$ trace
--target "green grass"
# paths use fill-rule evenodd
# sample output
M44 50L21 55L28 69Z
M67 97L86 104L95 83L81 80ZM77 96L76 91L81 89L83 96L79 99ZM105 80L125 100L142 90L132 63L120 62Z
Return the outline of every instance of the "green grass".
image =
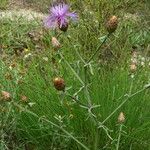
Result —
M141 64L141 59L136 71L131 74L130 67L132 46L137 47L138 54L148 59L149 53L149 44L150 40L147 15L146 11L149 10L148 3L134 0L123 2L116 0L109 2L105 0L101 1L76 1L72 1L72 9L76 9L80 17L78 24L76 25L71 24L67 33L59 35L59 40L62 46L59 51L54 51L51 42L51 37L56 34L49 30L45 30L39 20L33 21L27 21L23 18L16 18L16 20L2 19L0 33L2 58L0 62L0 91L4 90L10 92L12 96L12 101L8 102L3 102L0 96L0 119L0 133L1 137L0 144L0 149L21 150L54 150L58 149L65 150L82 150L86 149L93 150L112 150L117 149L117 144L120 150L149 150L150 146L150 132L149 109L150 105L149 98L149 88L145 88L145 85L149 84L150 80L149 61L145 62L145 68ZM119 25L116 32L108 39L92 62L90 68L88 65L86 76L85 75L84 65L80 57L87 61L102 41L107 32L104 26L104 23L110 14L116 14L119 18ZM67 92L58 92L53 85L53 78L60 75L65 81ZM73 95L76 93L80 102L88 106L88 102L89 96L93 107L99 105L90 112L74 101L68 94ZM121 111L125 114L125 122L122 124L118 123L118 117ZM82 82L85 83L85 77L87 78L88 86L77 93L82 86ZM39 10L46 11L47 5L41 9L39 0L35 5ZM27 102L21 100L21 95L27 96ZM52 57L56 59L57 67L52 63ZM121 125L122 126L120 142L118 136ZM61 58L60 53L65 57L65 60ZM138 11L138 15L134 14ZM96 119L92 115L96 115Z
M7 7L9 2L8 0L1 0L0 3L0 9L4 10L8 8Z

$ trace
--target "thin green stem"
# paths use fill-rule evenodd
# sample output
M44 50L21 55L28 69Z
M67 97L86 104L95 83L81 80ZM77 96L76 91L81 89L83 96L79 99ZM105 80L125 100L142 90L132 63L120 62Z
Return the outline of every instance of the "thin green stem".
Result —
M15 107L16 106L17 107L21 110L29 114L30 114L35 117L41 120L43 120L47 122L57 128L61 130L67 135L75 141L86 150L91 150L87 147L76 138L71 134L63 128L51 121L45 118L40 117L36 114L34 112L30 112L32 111L26 109L15 103L13 103Z
M119 131L118 140L117 141L116 150L119 150L119 148L121 137L122 130L123 124L120 124Z
M140 90L128 96L116 109L100 124L104 124L109 118L113 116L115 112L119 110L129 99L142 92L148 88L146 87L145 87Z
M80 54L77 49L75 50L77 54L80 59L84 64L85 66L86 64L86 62L85 61Z
M99 129L97 127L96 131L95 136L94 149L95 150L99 149L97 148L98 146L98 139Z
M60 52L59 53L59 54L64 61L68 66L73 73L75 75L82 85L84 85L84 83L77 73L76 72L68 62Z
M74 101L81 106L87 109L89 109L89 106L83 103L76 99L77 98L73 96L68 93L66 94Z
M87 85L88 85L88 81L87 76L88 76L87 71L87 66L88 68L87 64L85 67L84 65L84 72L85 78L84 82L85 88L84 86L85 90L85 95L87 98L89 106L91 106L92 105L89 93Z
M88 112L90 116L95 124L98 124L98 121L95 114L92 112L92 104L89 91L88 88L88 82L87 75L88 77L87 70L88 68L87 67L89 66L85 65L84 68L84 73L85 77L84 84L85 85L84 88L85 97L87 97L87 99L89 107Z
M112 33L108 33L104 40L103 41L97 48L95 52L93 54L89 59L87 62L87 64L91 62L91 61L95 56L102 46L104 44L111 34Z

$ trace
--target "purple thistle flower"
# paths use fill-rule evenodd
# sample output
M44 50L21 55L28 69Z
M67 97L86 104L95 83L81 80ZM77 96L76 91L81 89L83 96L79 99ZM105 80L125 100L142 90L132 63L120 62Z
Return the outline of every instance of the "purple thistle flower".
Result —
M69 11L69 7L68 5L64 3L61 3L56 5L52 7L51 7L50 11L50 15L44 20L44 25L49 28L56 29L54 28L59 27L60 30L65 31L66 31L68 27L69 19L74 20L72 21L76 21L77 19L77 14L73 12L71 12Z

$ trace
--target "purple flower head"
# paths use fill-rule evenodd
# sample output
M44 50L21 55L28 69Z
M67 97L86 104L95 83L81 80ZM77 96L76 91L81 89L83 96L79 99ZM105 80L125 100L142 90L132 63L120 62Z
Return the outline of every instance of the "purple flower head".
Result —
M52 7L51 7L50 11L50 15L44 20L44 25L49 28L55 29L57 27L63 31L66 31L68 27L69 19L74 20L72 21L76 21L77 19L77 14L73 12L71 12L69 11L69 7L68 5L64 3L61 3L56 5Z

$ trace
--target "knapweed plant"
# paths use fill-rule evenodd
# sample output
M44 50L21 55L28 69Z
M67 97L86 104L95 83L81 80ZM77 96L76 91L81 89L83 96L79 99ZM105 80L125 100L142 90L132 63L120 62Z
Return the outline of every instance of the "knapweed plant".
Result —
M116 143L116 150L119 150L119 145L121 140L121 136L123 128L124 118L124 114L121 112L118 118L119 126L118 139L116 139L116 142L111 136L111 131L105 124L123 105L133 97L138 94L146 90L148 88L146 87L142 87L144 88L140 89L134 93L128 93L127 95L123 95L126 97L103 121L99 120L96 111L97 109L101 109L101 105L99 104L95 104L93 101L90 90L92 82L90 78L90 77L95 75L92 72L93 65L92 63L96 58L102 47L107 41L108 38L117 30L118 22L118 18L115 16L110 17L107 22L106 25L106 29L108 33L103 39L102 42L97 44L97 49L93 50L93 54L86 60L78 53L79 58L82 64L80 69L83 70L83 77L80 76L65 57L59 43L57 38L60 34L59 29L62 31L67 32L67 30L70 24L70 20L78 22L77 21L78 18L79 20L79 16L75 13L71 13L69 10L69 5L64 3L60 3L53 6L50 10L50 16L45 19L44 23L46 28L47 27L51 29L51 30L55 30L55 36L57 37L52 37L52 44L55 50L55 48L57 48L57 52L54 50L56 54L52 54L52 59L55 59L55 57L58 57L65 63L72 73L80 83L80 88L72 94L69 91L66 87L70 85L66 85L64 80L62 77L56 76L54 75L53 83L56 90L61 91L60 95L61 103L65 103L64 101L65 97L69 97L71 98L69 99L79 105L78 106L87 111L87 117L86 119L92 123L95 130L97 130L96 136L98 136L99 130L103 129L107 137L112 143ZM89 150L91 148L89 148L85 145L81 143L76 139L72 138L84 149L85 149ZM84 97L84 100L79 98L80 93L83 93ZM95 141L96 143L95 147L92 148L94 149L98 149L97 141ZM63 43L61 43L61 46L63 46ZM94 139L97 140L99 139Z
M22 58L20 64L9 64L8 71L4 63L0 61L0 75L2 84L0 83L1 92L0 99L2 115L0 124L1 129L1 145L0 149L11 149L17 150L21 149L30 150L54 150L58 149L67 150L123 150L127 149L138 150L148 150L149 146L149 134L148 134L150 122L148 121L149 117L149 90L150 86L149 81L149 72L148 67L142 67L138 60L139 56L134 50L131 55L129 52L126 56L122 56L125 52L115 53L111 48L119 49L124 44L126 47L127 43L121 43L125 37L120 37L120 32L125 33L126 25L121 28L122 24L121 19L115 15L111 14L107 20L97 20L99 26L96 26L94 20L90 20L91 11L84 19L85 14L71 9L71 5L63 2L53 4L49 11L49 15L45 17L42 23L42 32L44 38L38 41L40 46L42 45L42 50L37 52L37 54L30 53L29 57ZM82 1L77 1L77 4L83 5ZM96 42L89 48L91 41ZM105 22L104 28L99 22ZM29 45L34 46L31 43L25 47L28 50ZM94 1L89 4L94 6ZM4 140L12 142L5 143ZM100 30L101 33L94 32ZM91 48L91 52L86 50ZM19 142L19 147L15 147ZM95 41L91 38L95 37ZM99 27L103 28L102 31Z

